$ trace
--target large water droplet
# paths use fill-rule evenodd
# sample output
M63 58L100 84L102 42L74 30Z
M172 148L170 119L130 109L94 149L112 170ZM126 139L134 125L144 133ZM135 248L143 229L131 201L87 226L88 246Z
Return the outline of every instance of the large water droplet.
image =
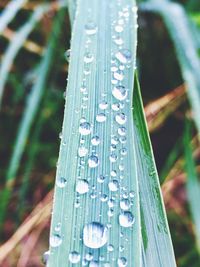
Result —
M67 182L67 180L63 177L58 177L58 179L56 181L56 185L60 188L64 188L66 186Z
M88 160L88 164L90 168L94 168L98 166L99 164L99 160L97 156L95 155L91 155Z
M90 248L97 249L103 246L107 243L108 237L108 228L102 224L98 222L94 222L87 224L84 226L83 233L83 239L84 245Z
M72 263L79 263L80 262L80 258L81 258L79 253L76 251L72 251L71 253L70 251L69 257L69 261Z
M94 22L90 21L92 22L88 22L85 26L85 30L87 35L94 35L97 31L97 26Z
M70 56L71 50L69 48L64 54L65 58L67 61L68 63L70 60Z
M109 182L108 186L110 191L114 192L118 190L119 188L119 184L117 180L113 180Z
M101 175L97 178L97 180L99 183L103 183L105 180L105 176Z
M104 113L100 113L96 115L96 121L99 122L105 122L106 120L106 115Z
M127 118L125 114L123 113L118 113L117 115L116 113L115 119L118 124L122 125L126 123Z
M88 181L84 179L79 179L81 180L78 180L76 187L76 192L78 192L80 194L84 194L88 192L89 190L89 185Z
M91 127L90 123L86 122L82 122L81 124L80 122L79 131L82 135L89 135L91 132Z
M130 227L134 224L135 219L132 213L128 211L125 211L119 215L119 224L123 227L127 227L125 228Z
M130 63L132 59L132 55L130 50L126 49L121 49L121 50L117 52L115 56L116 56L116 57L120 62L124 64L128 64Z
M123 86L115 86L112 91L112 95L117 99L121 101L125 100L127 97L127 89Z
M118 266L119 267L126 267L127 265L127 261L125 257L120 257L117 262Z
M52 247L56 247L60 246L62 242L62 237L61 239L60 235L56 234L53 234L50 238L50 246Z

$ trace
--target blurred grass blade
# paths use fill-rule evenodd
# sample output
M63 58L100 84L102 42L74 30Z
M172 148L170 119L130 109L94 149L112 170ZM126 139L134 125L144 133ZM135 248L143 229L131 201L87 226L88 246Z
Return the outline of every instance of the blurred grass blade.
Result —
M27 1L28 0L12 0L2 12L1 11L0 18L0 34L2 33L7 26L12 20L15 16L16 14Z
M187 15L184 10L179 4L166 1L157 0L153 0L142 4L141 5L142 10L155 12L162 16L174 44L182 73L184 79L188 88L187 92L189 97L193 112L193 118L196 124L199 134L200 132L200 74L200 62L196 48L196 44L195 42L189 26L190 26Z
M135 66L136 34L136 8L132 0L111 1L103 0L78 0L77 9L72 35L70 64L62 136L56 179L54 202L50 238L50 255L48 263L48 267L60 267L69 266L83 266L88 263L92 266L122 266L141 267L141 239L138 186L134 143L133 124L131 106L131 100L133 80L133 71ZM119 19L123 20L123 25L118 24ZM121 45L125 50L118 50Z
M199 207L200 201L200 185L195 167L195 163L193 158L191 141L192 139L190 122L186 120L186 124L184 138L185 161L185 166L187 174L187 181L186 186L188 199L192 216L195 228L196 235L196 239L199 252L200 252L200 211Z
M50 6L48 5L43 5L45 6L40 6L35 9L32 16L31 17L15 34L6 51L1 62L0 69L0 105L1 105L4 88L6 82L12 65L15 58L17 54L20 50L28 36L34 28L37 22L42 18L43 14L49 10Z
M176 265L169 229L164 206L160 186L152 149L148 132L141 98L139 84L136 76L133 98L133 113L135 137L136 154L139 182L141 217L143 244L142 250L143 254L143 267L175 267Z
M14 149L8 169L6 179L6 184L4 190L1 195L0 202L0 223L1 227L4 222L5 213L10 196L16 177L17 171L19 167L20 161L27 141L31 126L36 115L45 87L50 69L52 65L53 61L53 56L56 50L56 47L61 29L61 25L64 18L64 12L60 10L60 13L56 16L48 46L44 56L38 68L37 73L37 78L33 86L29 95L28 96L24 112L20 123L18 132L15 143Z

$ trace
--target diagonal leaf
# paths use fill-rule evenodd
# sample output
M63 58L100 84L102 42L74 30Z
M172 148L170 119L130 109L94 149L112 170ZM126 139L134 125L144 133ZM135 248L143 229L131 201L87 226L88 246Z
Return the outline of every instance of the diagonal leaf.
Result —
M133 97L133 114L135 138L135 142L137 163L139 182L140 199L141 217L143 244L142 250L143 254L143 267L174 267L176 266L174 254L167 220L164 206L159 181L152 149L148 132L141 98L139 84L137 78L136 79Z
M7 26L12 20L15 16L16 14L20 9L27 1L28 0L12 0L2 12L1 11L0 18L0 34L2 33Z
M47 5L37 7L34 11L33 14L29 20L16 32L11 43L9 45L4 55L0 65L0 106L1 104L2 98L5 84L7 80L9 73L10 69L17 54L20 50L28 36L34 28L37 22L42 18L43 14L49 10L51 6Z
M190 124L187 120L186 123L184 138L185 161L185 166L187 174L187 181L186 186L189 203L192 216L195 227L197 245L200 253L200 213L199 209L200 197L200 185L195 167L195 164L192 153L191 139L192 139L191 133Z
M187 92L188 92L189 99L192 107L194 120L199 133L200 133L200 74L200 62L196 48L196 44L189 26L190 24L187 15L184 10L182 6L176 3L171 2L169 1L153 0L142 4L141 5L142 10L147 11L156 12L162 16L174 44L182 73L184 79L188 88Z
M48 263L49 267L71 266L76 262L78 267L89 263L89 266L125 266L140 267L141 258L140 253L141 247L140 224L139 201L132 114L131 109L131 100L133 80L133 71L135 64L136 36L136 9L132 0L109 1L105 0L98 1L81 0L77 1L77 11L72 34L71 53L67 91L66 103L56 181L53 212L50 237L50 257ZM127 227L133 224L133 214L135 219L133 227Z

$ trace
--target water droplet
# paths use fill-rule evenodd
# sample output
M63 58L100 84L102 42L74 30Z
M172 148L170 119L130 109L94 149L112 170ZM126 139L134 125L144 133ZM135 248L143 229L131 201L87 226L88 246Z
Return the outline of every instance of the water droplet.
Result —
M108 204L109 208L113 208L115 203L114 199L112 197L110 200L109 198Z
M108 107L108 103L106 101L102 101L99 105L99 108L102 110L106 110Z
M99 122L105 122L106 120L106 115L104 113L100 113L96 115L96 121Z
M67 180L63 177L58 177L58 179L56 181L56 185L60 188L64 188L66 186L67 182Z
M90 63L94 60L94 56L90 53L89 52L85 54L84 57L84 62L86 63Z
M114 248L112 244L109 244L107 248L108 251L110 252L114 251Z
M131 212L127 211L122 212L119 216L119 224L123 227L127 227L125 228L130 227L134 224L135 219Z
M94 35L97 31L97 25L93 22L92 21L88 22L85 26L85 30L87 35Z
M90 168L94 168L98 166L99 164L99 160L97 156L95 155L91 155L88 160L88 164Z
M105 180L105 176L101 175L97 178L97 180L99 183L103 183Z
M49 249L48 251L44 252L43 256L42 257L42 263L46 265L47 265L49 259L50 253Z
M123 267L127 266L127 261L125 257L120 257L117 262L118 266L119 267Z
M117 55L115 55L118 60L123 64L128 64L130 63L132 59L132 55L130 50L126 49L122 49L115 54Z
M82 122L81 124L80 122L79 130L80 134L85 135L89 135L91 132L91 127L90 123L86 122Z
M118 113L117 115L116 113L115 119L118 124L122 125L126 123L127 118L125 114L123 113Z
M116 25L115 27L115 31L119 33L121 33L124 29L122 25Z
M84 194L88 192L89 190L89 185L88 181L84 179L79 179L81 180L78 180L76 187L76 192L78 192L80 194Z
M127 89L123 86L119 85L121 86L115 86L112 91L112 95L118 100L122 101L126 99L128 94L127 91Z
M123 148L120 150L120 154L124 156L127 154L127 149L125 148Z
M113 41L118 45L122 45L124 42L122 38L118 37Z
M100 198L100 199L102 202L106 202L108 200L108 196L105 194L103 194Z
M130 207L130 201L127 199L122 199L120 202L120 208L123 210L128 210Z
M126 134L126 128L124 127L119 127L118 130L118 134L121 136L125 136Z
M69 48L64 54L65 58L67 61L68 63L70 60L70 56L71 50Z
M69 261L72 263L79 263L80 262L80 258L81 258L79 253L76 251L72 251L71 253L70 251L69 257Z
M120 70L116 72L115 71L113 75L116 80L121 81L124 79L124 72Z
M115 111L119 111L120 108L120 104L119 103L116 103L112 104L112 110Z
M96 146L100 144L100 140L99 136L93 136L91 140L92 145Z
M119 184L117 180L113 180L109 182L108 185L110 191L114 192L118 190L119 188Z
M50 246L52 247L56 247L60 246L62 242L62 237L61 239L60 235L56 234L53 234L50 238Z
M116 162L117 158L117 155L113 153L112 153L109 158L112 163Z
M112 137L111 142L111 144L116 145L119 143L119 138L117 136L113 136L115 137Z
M95 261L91 261L93 262L90 262L89 267L100 267L99 262Z
M83 157L87 155L88 153L88 149L86 147L82 146L78 148L78 153L79 157Z
M108 237L108 228L106 227L102 224L98 222L93 222L88 224L87 223L84 227L83 232L83 239L84 245L90 248L97 249L103 246L107 243Z
M89 252L89 254L88 252L85 256L85 258L87 261L91 261L93 258L93 254Z
M129 198L134 198L135 196L135 192L134 191L130 191L129 196L131 197Z

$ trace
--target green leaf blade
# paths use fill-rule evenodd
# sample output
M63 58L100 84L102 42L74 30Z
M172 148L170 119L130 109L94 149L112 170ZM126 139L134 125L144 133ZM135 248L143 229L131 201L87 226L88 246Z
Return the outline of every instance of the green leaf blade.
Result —
M69 259L72 252L76 251L80 255L76 266L81 266L87 253L92 253L93 257L91 263L100 266L117 266L121 260L134 267L139 267L141 263L141 245L139 199L134 141L133 125L131 107L131 101L133 78L133 70L135 65L136 41L136 18L134 1L126 0L120 1L118 6L115 1L88 1L79 0L77 3L76 18L74 23L72 35L70 63L66 102L62 134L62 139L58 163L50 238L50 255L48 266L52 267L73 266ZM121 83L129 89L128 96L128 101L121 101L124 106L123 111L126 115L127 134L125 139L117 134L121 123L116 123L116 116L121 110L116 111L111 105L118 103L112 95L112 90L115 85L111 82L120 78L121 72L114 75L118 78L114 80L111 68L118 62L114 57L118 50L118 46L115 42L117 36L121 37L123 41L122 47L131 50L132 60L129 67L124 69L125 80ZM93 222L98 222L108 229L109 235L107 242L100 248L88 247L84 239L84 227ZM132 228L120 226L119 215L127 213L121 211L119 202L126 194L129 202L133 196L131 190L135 192L134 200L129 210L134 216L135 221ZM98 135L101 143L97 146L92 145L90 135L86 136L79 133L79 127L82 122L89 122L92 129L91 135ZM76 192L77 184L84 179L89 185L89 191L82 195ZM99 164L95 169L88 166L91 155L99 157ZM81 157L78 152L80 147L88 148L88 155ZM115 179L119 185L119 189L110 189L108 184ZM119 14L123 14L124 23L123 27L117 24ZM98 106L106 101L109 106L104 110ZM101 175L105 176L105 183L99 183L98 179ZM109 160L111 153L116 154L117 159ZM127 155L120 154L123 148L127 148ZM109 244L113 246L113 252L109 251ZM61 178L66 185L60 186ZM87 101L84 96L84 91L87 91ZM105 114L106 120L101 122ZM59 231L55 230L59 224ZM103 197L108 199L102 202ZM90 22L94 23L92 29ZM95 234L91 228L91 234Z

